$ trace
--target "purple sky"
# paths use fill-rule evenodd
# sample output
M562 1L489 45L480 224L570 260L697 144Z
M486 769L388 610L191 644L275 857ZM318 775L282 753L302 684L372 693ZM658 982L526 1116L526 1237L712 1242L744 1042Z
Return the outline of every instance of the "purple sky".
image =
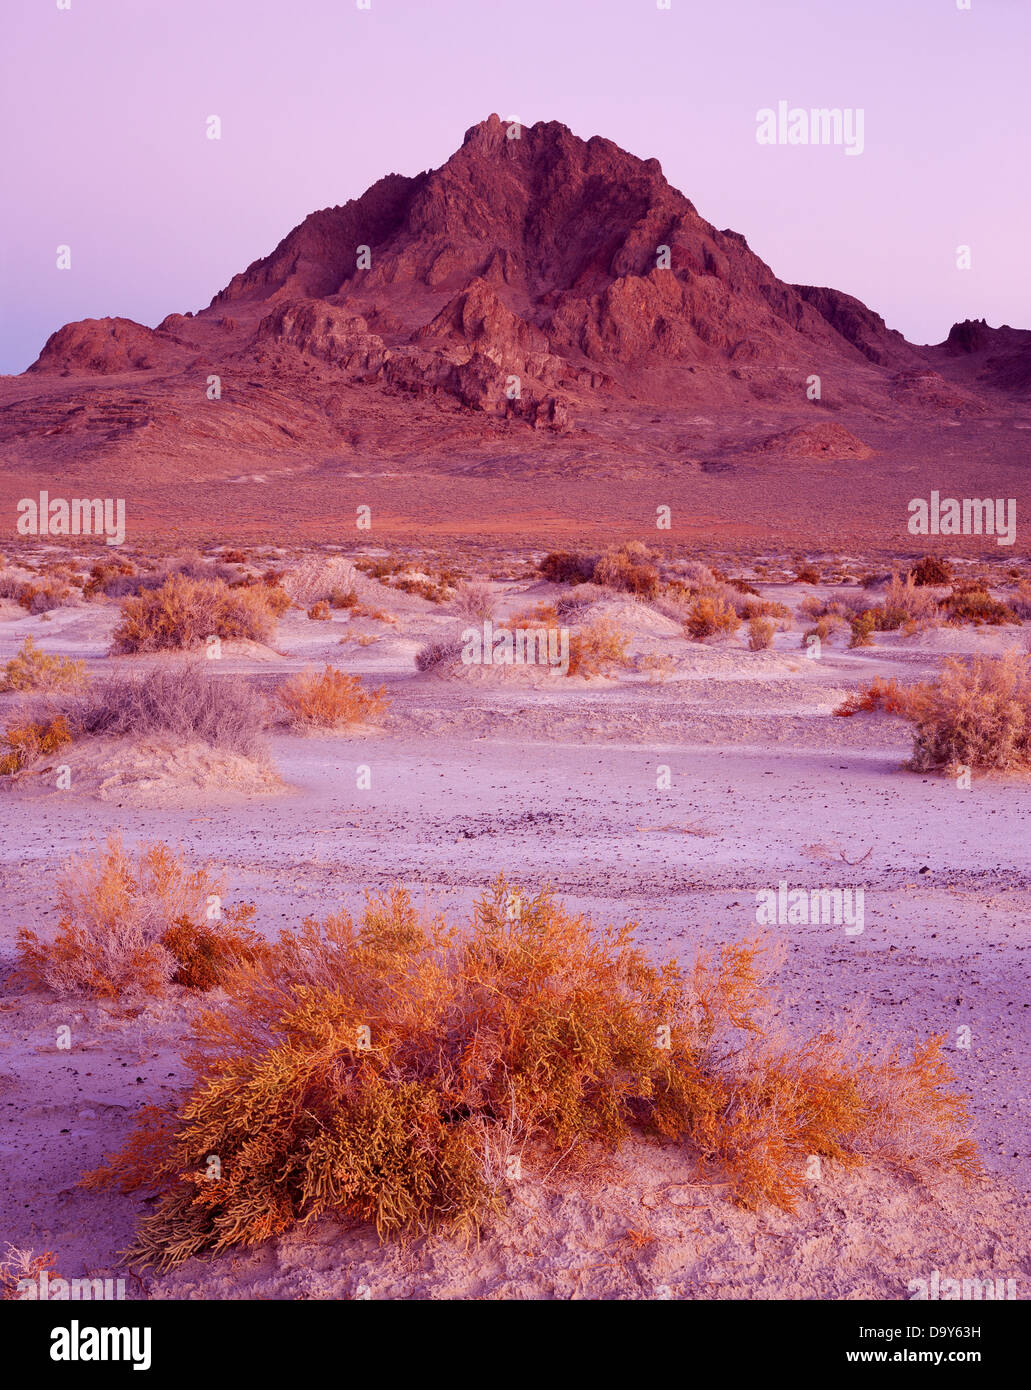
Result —
M972 0L968 13L951 0L675 0L662 12L653 0L372 0L369 12L346 0L73 0L64 12L54 0L6 0L0 86L7 210L0 232L0 372L20 372L34 359L49 333L68 320L119 314L154 326L167 312L195 310L313 209L345 202L386 172L414 173L445 162L469 126L490 114L560 120L581 136L604 135L641 157L656 156L666 175L716 227L737 229L784 280L830 285L859 297L915 342L940 341L954 321L971 316L1031 328L1031 237L1027 80L1031 59L1031 4L1026 0ZM864 108L865 151L851 158L840 148L759 146L755 113L783 99L792 106ZM72 270L56 270L56 247L72 246ZM972 247L972 270L954 267L958 244ZM204 121L220 115L224 137L208 141Z

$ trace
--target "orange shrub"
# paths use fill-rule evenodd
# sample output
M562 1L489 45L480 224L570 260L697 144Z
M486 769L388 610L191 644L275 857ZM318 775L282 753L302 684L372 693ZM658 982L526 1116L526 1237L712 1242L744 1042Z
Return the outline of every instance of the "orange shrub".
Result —
M507 628L511 630L522 630L540 627L551 628L557 628L560 624L560 617L554 604L542 600L532 608L522 613L513 615L499 622L497 626Z
M754 600L749 599L742 606L740 616L749 621L755 618L774 618L791 620L793 616L790 607L778 601L759 598Z
M67 720L62 714L52 718L38 721L28 720L22 723L8 726L2 737L8 751L0 756L0 775L14 775L37 759L71 743L72 739Z
M936 597L921 586L910 576L903 581L893 572L886 589L882 606L873 609L878 630L896 630L908 623L933 624L941 615Z
M695 599L690 606L685 623L686 634L695 640L701 640L714 635L729 635L735 633L740 626L741 620L733 606L718 596L703 596Z
M764 650L772 647L775 629L774 623L768 618L756 616L749 619L748 626L749 635L748 642L749 649L753 651Z
M44 1270L52 1282L59 1278L56 1268L56 1255L51 1251L46 1251L36 1256L31 1249L19 1249L8 1242L0 1263L0 1300L21 1300L23 1295L18 1286L22 1280L27 1280L38 1286Z
M14 657L6 663L0 676L0 691L45 691L79 685L86 679L84 663L80 661L73 661L57 656L47 656L29 635L25 640Z
M968 662L957 658L947 659L937 680L912 687L904 714L915 724L912 768L923 771L963 766L988 770L1026 769L1031 766L1031 655L1014 651L1000 657L976 657Z
M648 549L639 543L631 542L605 554L594 564L592 579L595 584L634 594L643 598L653 598L659 593L660 583L659 571L650 561Z
M871 609L862 612L852 619L849 647L853 648L869 646L873 646L873 634L877 629L877 616L875 611Z
M473 1235L504 1202L497 1153L518 1153L525 1170L590 1159L597 1147L615 1149L637 1131L682 1146L684 1157L723 1171L737 1200L754 1207L769 1201L791 1210L804 1187L805 1158L814 1154L849 1165L876 1156L923 1177L944 1168L969 1176L979 1169L963 1100L956 1092L938 1040L916 1044L911 1060L892 1047L871 1055L828 1033L794 1044L768 1032L775 1002L761 941L746 941L697 958L692 968L655 964L633 941L633 924L596 930L587 918L566 912L546 887L533 896L499 876L461 927L420 917L403 888L369 900L360 922L343 913L287 933L260 958L241 965L227 983L228 1000L199 1012L188 1062L193 1079L177 1105L146 1108L128 1144L82 1182L153 1189L159 1204L140 1219L130 1259L167 1268L198 1254L260 1243L324 1214L374 1223L381 1239L445 1227ZM220 1181L209 1181L205 1160L213 1152L221 1158Z
M387 611L378 609L363 603L357 603L351 606L352 615L357 618L364 618L393 625L397 624L396 616Z
M221 985L238 963L259 959L267 948L266 943L250 928L257 911L253 904L241 904L224 910L218 918L210 920L206 917L193 920L187 915L176 918L161 936L160 943L174 956L176 968L172 977L173 982L192 989L206 991Z
M828 642L832 635L843 626L844 621L839 615L829 614L819 618L813 627L809 628L803 633L800 644L803 648L807 647L810 638L815 636L822 642Z
M92 597L98 593L106 593L108 585L128 578L136 573L134 564L122 559L96 561L91 568L90 573L83 586L83 596Z
M798 614L813 619L830 616L851 620L868 606L865 596L856 594L839 592L831 596L805 595L798 604Z
M18 935L20 973L32 984L61 993L105 997L160 994L171 980L205 989L222 977L229 964L256 957L261 943L248 928L254 909L242 906L221 914L222 885L207 866L188 868L184 856L159 843L141 847L134 856L124 849L120 837L111 836L103 848L68 862L57 879L58 931L54 941L43 941L30 929L22 928Z
M1012 608L997 600L980 584L956 586L942 602L942 607L952 621L957 623L968 622L978 626L984 624L995 626L1020 623L1020 617Z
M606 673L614 667L626 667L630 665L627 650L629 638L625 632L609 619L597 618L583 626L570 636L568 675L589 678Z
M375 690L366 690L359 678L328 666L320 673L311 668L287 679L276 689L276 698L291 726L297 728L334 728L372 722L382 717L389 705L383 685Z
M260 601L268 608L274 619L280 619L292 606L292 599L281 584L266 579L260 587L256 586Z
M952 577L952 567L948 560L931 554L924 554L909 572L909 576L917 586L940 586L950 584Z
M885 680L877 676L866 689L853 692L833 711L836 716L849 717L861 712L872 712L880 708L887 714L905 714L909 706L910 694L899 687L895 678Z
M19 592L17 598L19 604L32 614L46 613L60 606L71 593L70 586L48 579L41 585L26 583Z
M443 603L454 597L455 590L447 572L441 572L436 579L417 577L395 577L389 581L390 587L425 599L433 603Z
M231 587L222 580L194 579L175 573L159 587L122 600L122 617L113 635L113 652L132 653L187 649L203 645L208 636L267 641L274 631L275 619L272 611L269 586L259 585Z

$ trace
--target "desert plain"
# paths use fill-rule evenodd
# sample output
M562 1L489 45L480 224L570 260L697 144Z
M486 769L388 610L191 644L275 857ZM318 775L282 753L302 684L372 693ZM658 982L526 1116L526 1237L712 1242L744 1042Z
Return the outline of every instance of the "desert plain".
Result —
M335 666L386 692L387 712L368 727L300 734L275 726L260 759L229 759L202 747L87 739L3 779L0 1104L4 1118L0 1228L15 1248L53 1251L64 1277L123 1277L129 1298L912 1298L911 1280L1011 1278L1023 1298L1031 1275L1027 1071L1029 1047L1027 839L1031 786L1020 774L957 776L907 770L913 730L903 718L876 710L839 718L834 710L874 678L933 682L944 658L1026 649L1028 626L927 625L851 648L841 626L813 649L801 605L863 598L861 557L823 557L802 584L788 556L738 557L733 572L764 601L785 605L769 648L750 651L746 630L693 640L670 606L617 590L550 582L538 573L540 555L501 550L463 581L488 594L494 622L584 596L568 620L614 624L625 640L620 661L593 675L441 662L420 671L416 656L471 624L456 601L393 587L399 574L413 589L433 578L413 561L376 580L376 547L351 556L267 547L236 564L236 572L345 570L360 603L315 621L301 604L283 613L269 642L225 641L207 672L266 692L301 670ZM184 988L135 1005L26 990L14 974L16 930L55 931L55 878L63 861L116 832L130 845L161 841L226 868L229 898L256 904L256 930L267 936L404 882L420 909L461 913L500 871L532 892L548 881L567 905L601 924L634 920L648 955L688 963L696 951L755 933L761 890L845 888L863 891L861 930L842 922L776 923L783 1024L797 1037L852 1018L869 1042L944 1035L947 1060L968 1100L985 1171L969 1185L945 1174L929 1184L877 1162L854 1171L819 1163L795 1214L736 1206L718 1172L702 1171L688 1149L639 1139L577 1173L528 1169L505 1189L505 1212L469 1247L443 1234L381 1245L370 1227L324 1219L256 1247L189 1261L169 1273L127 1268L119 1253L130 1241L139 1198L80 1189L77 1180L123 1140L139 1107L168 1100L182 1082L181 1054L195 1001ZM0 667L31 638L45 653L83 662L88 677L145 675L172 656L110 654L120 600L73 589L59 606L35 615L7 599L0 614ZM22 579L57 563L85 578L96 556L40 545L9 572ZM997 562L981 569L997 593L1015 582Z

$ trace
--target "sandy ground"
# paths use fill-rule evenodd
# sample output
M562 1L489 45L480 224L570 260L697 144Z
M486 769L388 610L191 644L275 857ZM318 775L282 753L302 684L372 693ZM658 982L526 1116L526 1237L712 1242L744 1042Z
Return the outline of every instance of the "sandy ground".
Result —
M950 780L900 770L910 748L906 724L884 716L831 717L843 694L874 675L926 678L950 650L994 650L1026 640L1020 629L938 631L849 653L838 636L814 662L799 648L800 627L779 635L773 651L749 654L741 640L704 646L670 634L660 613L620 599L633 652L673 655L676 668L663 683L630 672L611 682L416 675L413 657L423 642L462 625L422 600L385 595L399 622L283 620L273 651L226 647L218 672L263 681L326 659L385 685L393 703L383 729L355 737L273 737L269 757L283 787L225 791L185 779L148 798L114 782L102 799L92 783L61 791L43 779L3 795L1 963L12 965L17 926L52 927L55 870L88 839L119 829L130 843L161 838L227 865L234 899L255 900L266 933L338 906L360 907L364 890L403 880L426 906L463 909L500 869L532 888L549 880L569 903L605 921L635 919L649 951L689 961L697 947L754 931L757 891L771 887L864 888L864 929L783 925L785 1014L793 1030L808 1031L848 1010L862 1009L872 1041L943 1032L971 1103L988 1175L974 1189L926 1188L883 1170L848 1176L827 1166L797 1215L743 1213L679 1151L637 1144L587 1181L528 1174L512 1188L509 1215L472 1251L440 1238L386 1251L369 1234L324 1223L253 1252L190 1263L171 1276L130 1278L129 1296L173 1297L776 1298L906 1298L908 1282L930 1276L1016 1278L1018 1298L1031 1290L1031 1162L1027 1066L1031 1040L1028 835L1031 783L1011 777L980 779L964 790ZM21 992L9 979L0 995L0 1113L3 1117L0 1232L15 1244L55 1250L61 1274L117 1273L137 1207L133 1199L77 1191L76 1178L120 1142L137 1107L176 1088L189 1002L176 998L126 1018L100 1006ZM0 621L0 662L31 633L45 649L86 659L92 670L141 664L105 658L115 608L92 605ZM547 597L550 585L501 596L501 608ZM72 1027L71 1051L56 1048L58 1026ZM356 788L360 765L371 769L371 789ZM366 646L338 640L360 632L378 639Z

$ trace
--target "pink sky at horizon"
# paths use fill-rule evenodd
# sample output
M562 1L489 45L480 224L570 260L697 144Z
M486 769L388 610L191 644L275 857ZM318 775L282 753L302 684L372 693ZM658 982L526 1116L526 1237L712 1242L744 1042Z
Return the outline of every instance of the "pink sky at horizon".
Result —
M0 373L24 371L52 331L73 319L121 315L153 326L169 312L199 309L240 270L267 253L309 212L354 198L387 172L410 174L444 163L468 128L490 114L560 121L584 138L601 134L642 158L657 156L666 175L716 227L736 229L783 280L833 286L862 300L914 342L940 342L953 322L969 317L1031 328L1031 281L1026 262L1030 216L1026 74L1031 63L1031 6L1024 0L913 0L785 0L672 1L665 11L652 0L420 0L374 0L365 12L352 0L298 0L294 3L109 0L7 0L0 99L8 205L0 238ZM865 152L852 158L841 148L761 146L756 142L756 112L781 100L798 107L863 108ZM72 246L72 270L55 268L59 244ZM959 244L971 246L972 270L955 268ZM206 119L218 114L223 139L206 139Z

